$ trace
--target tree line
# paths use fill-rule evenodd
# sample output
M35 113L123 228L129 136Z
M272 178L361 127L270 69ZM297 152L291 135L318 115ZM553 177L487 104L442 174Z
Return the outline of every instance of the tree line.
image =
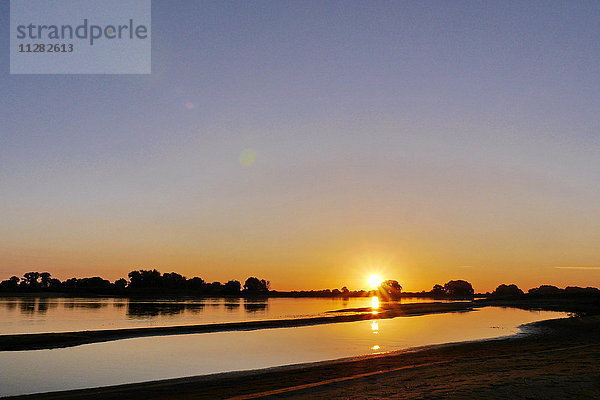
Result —
M217 282L207 282L199 277L188 278L175 272L161 274L157 269L147 270L142 269L131 271L128 275L128 279L122 278L118 279L113 282L100 277L78 278L72 278L62 281L54 277L48 272L29 272L24 274L22 278L15 276L0 282L0 292L49 292L72 293L115 294L167 294L216 295L265 294L270 292L270 284L268 280L252 277L247 278L243 285L238 280L231 280L225 283Z
M283 292L279 291L271 291L270 296L308 297L339 297L343 298L348 297L363 297L378 296L386 298L397 298L401 297L402 291L402 286L395 280L385 280L376 290L350 290L345 286L340 289L308 290Z
M494 291L485 293L485 297L514 297L527 296L531 297L542 296L555 296L564 295L569 296L573 295L594 296L599 296L600 292L599 288L589 287L584 288L575 286L568 286L562 289L552 285L542 285L538 287L529 289L526 293L515 284L500 284ZM473 297L475 293L473 287L469 282L462 280L452 280L443 285L436 284L429 293L434 297L468 298Z
M552 285L542 285L536 288L532 288L527 291L527 295L532 296L552 296L567 295L600 296L600 289L593 287L586 287L584 288L576 286L568 286L562 289ZM517 285L513 284L505 285L507 284L500 284L493 292L487 294L493 297L512 297L521 296L525 294Z
M112 282L100 277L72 278L62 281L54 277L48 272L27 272L20 278L15 276L0 282L0 292L9 293L45 292L87 294L148 295L170 295L230 296L261 295L288 297L357 297L378 296L385 299L395 299L405 296L414 296L440 298L467 299L475 297L475 290L470 282L463 280L451 280L442 285L437 283L430 291L423 291L416 293L403 293L401 284L395 280L385 280L376 290L350 290L345 286L340 289L334 289L284 292L272 290L269 280L252 277L247 278L243 285L237 280L231 280L225 283L217 282L207 282L199 277L188 278L175 272L161 273L155 269L129 271L128 279L120 278ZM482 296L495 297L517 297L525 295L531 296L584 295L600 296L600 290L592 287L585 288L570 286L563 289L550 285L543 285L528 290L527 294L515 284L501 284L493 291Z

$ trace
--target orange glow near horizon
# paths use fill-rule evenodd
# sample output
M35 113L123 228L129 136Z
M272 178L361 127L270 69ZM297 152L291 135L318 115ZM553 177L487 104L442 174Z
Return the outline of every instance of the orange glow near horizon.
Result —
M20 276L29 271L48 272L60 280L78 277L100 276L111 281L127 276L131 270L155 268L162 272L177 272L189 278L197 276L209 282L235 280L242 282L252 275L269 280L273 289L282 291L295 290L340 289L344 286L351 290L369 290L369 274L398 280L405 292L429 291L436 284L442 284L453 279L463 279L471 282L477 293L492 292L498 285L514 283L524 291L546 283L563 288L567 286L600 286L600 268L585 258L592 255L583 253L572 263L583 266L564 268L570 265L564 256L551 254L555 261L547 261L543 258L528 260L526 254L516 253L479 255L477 260L470 260L458 252L450 257L440 252L429 251L426 257L424 249L417 246L396 250L384 245L356 249L356 244L322 243L322 247L292 247L282 246L290 256L294 251L301 256L282 257L275 248L265 249L255 243L250 247L233 252L226 258L219 256L217 245L209 238L196 247L181 239L176 248L167 240L163 243L157 240L152 248L141 244L133 245L125 238L119 237L118 232L113 236L122 241L117 244L107 243L85 243L62 237L63 241L40 247L20 245L14 250L8 245L0 249L0 281L13 275ZM209 249L206 243L215 245ZM126 232L137 232L132 228Z

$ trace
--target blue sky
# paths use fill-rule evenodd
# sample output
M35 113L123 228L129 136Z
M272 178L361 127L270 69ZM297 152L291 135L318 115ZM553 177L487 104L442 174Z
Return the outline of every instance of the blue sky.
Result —
M281 288L355 286L368 268L380 268L414 290L427 289L432 280L466 276L486 290L502 280L507 267L521 283L599 284L600 205L599 108L600 5L596 2L362 1L291 2L153 1L153 72L150 76L72 75L9 75L8 53L0 57L0 269L2 277L45 268L59 275L125 275L132 267L148 266L200 275L209 280L243 279L250 273L262 274ZM0 37L8 50L8 2L1 2ZM239 154L247 148L257 153L252 166L239 165ZM592 267L579 270L556 269L560 266Z

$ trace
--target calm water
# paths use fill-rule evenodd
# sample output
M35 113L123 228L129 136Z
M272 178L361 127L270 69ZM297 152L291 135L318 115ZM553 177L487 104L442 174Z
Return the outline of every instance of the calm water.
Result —
M331 298L276 298L256 300L215 298L211 299L192 299L184 301L144 301L121 298L90 299L86 298L0 298L0 334L52 332L105 329L131 328L135 327L185 325L254 320L292 318L319 315L327 311L345 308L368 307L372 304L370 298L335 299ZM434 300L423 298L404 298L401 303L426 302Z
M0 395L9 395L98 386L251 369L318 361L397 350L417 346L497 337L515 333L519 325L539 320L562 317L566 314L554 312L538 312L488 307L478 311L420 316L292 328L270 329L257 331L183 335L132 339L86 345L63 349L10 352L0 352ZM303 304L309 300L295 299Z

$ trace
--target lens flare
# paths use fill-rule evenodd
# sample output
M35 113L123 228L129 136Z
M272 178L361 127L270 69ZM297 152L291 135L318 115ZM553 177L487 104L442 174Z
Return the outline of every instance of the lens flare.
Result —
M239 156L239 163L244 167L249 167L253 165L256 161L257 157L257 152L252 149L245 149L243 150L242 150Z

